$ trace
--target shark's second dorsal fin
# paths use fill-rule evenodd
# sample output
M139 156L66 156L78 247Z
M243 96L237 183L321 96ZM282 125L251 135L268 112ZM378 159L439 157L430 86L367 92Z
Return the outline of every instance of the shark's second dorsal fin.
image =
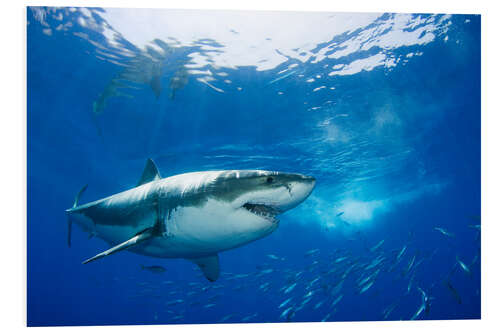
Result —
M137 185L138 186L148 183L155 180L161 179L161 177L157 167L151 158L149 158L146 162L146 164L144 170L140 179Z
M191 259L189 259L193 262L197 264L202 271L204 275L209 281L213 282L217 280L219 276L220 272L219 263L219 259L218 254L214 254L216 255L210 256Z

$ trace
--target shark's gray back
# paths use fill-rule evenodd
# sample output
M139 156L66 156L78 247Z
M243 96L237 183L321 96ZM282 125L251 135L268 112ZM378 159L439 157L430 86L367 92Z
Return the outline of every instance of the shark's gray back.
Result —
M147 227L152 227L159 217L166 218L169 212L184 207L200 207L210 198L215 198L216 200L230 202L250 188L254 187L253 178L268 174L275 174L271 172L254 170L227 170L225 171L213 171L186 173L153 181L103 199L79 206L70 210L71 214L80 214L92 220L96 225L111 226L123 226L139 232ZM234 183L238 179L246 179L248 182L239 182L237 187Z

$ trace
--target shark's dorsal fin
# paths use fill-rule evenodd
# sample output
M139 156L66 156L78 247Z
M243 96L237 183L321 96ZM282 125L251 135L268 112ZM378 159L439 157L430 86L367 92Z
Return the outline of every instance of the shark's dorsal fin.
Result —
M98 254L97 255L82 262L82 264L86 264L90 262L112 254L120 251L125 250L142 242L149 239L155 237L156 233L154 228L149 228L133 237L128 240L113 247L105 251Z
M213 282L217 280L219 276L220 272L219 263L219 259L218 254L214 254L216 255L210 256L191 259L190 260L197 264L202 271L204 275L209 281Z
M140 179L137 185L138 186L148 183L155 180L161 179L160 173L159 173L158 169L152 159L149 158L146 162L146 164L144 170Z

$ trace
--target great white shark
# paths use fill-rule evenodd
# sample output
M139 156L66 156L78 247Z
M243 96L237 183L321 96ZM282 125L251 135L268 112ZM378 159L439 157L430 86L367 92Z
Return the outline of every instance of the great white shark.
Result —
M215 281L219 275L219 264L218 253L235 248L264 237L276 230L279 224L278 215L297 206L309 196L315 185L315 178L299 174L257 170L236 170L193 172L162 178L154 162L148 159L141 178L136 187L90 203L79 205L80 198L87 185L77 195L72 208L66 210L68 218L68 245L71 246L71 229L73 221L92 236L98 237L110 244L111 248L84 261L85 264L123 250L127 250L142 255L163 258L183 258L192 261L198 265L208 280Z

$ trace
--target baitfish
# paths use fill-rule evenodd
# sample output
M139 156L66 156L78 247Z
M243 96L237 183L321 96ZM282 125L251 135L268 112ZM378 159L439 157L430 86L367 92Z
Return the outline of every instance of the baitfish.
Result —
M280 304L278 308L281 308L287 305L292 299L292 297L289 298Z
M333 307L338 304L343 297L343 295L341 294L332 302L331 306Z
M286 294L293 290L297 284L298 283L294 283L291 285L286 289L285 288L284 294Z
M371 281L362 288L359 293L361 294L365 292L369 289L370 289L374 282L375 281Z
M471 272L468 266L457 257L459 256L456 256L456 259L459 265L466 273L470 275L471 273Z
M268 254L267 257L273 260L284 260L284 258L281 258L273 254Z
M448 237L454 237L454 235L443 228L439 227L434 227L434 231L435 230Z
M370 247L370 252L374 252L378 249L384 244L385 240L381 240L381 241L376 244L376 245L371 248Z
M290 76L295 73L297 72L295 71L289 71L291 72L287 73L284 75L275 79L271 80L268 84L269 85L284 79Z
M282 319L288 316L293 309L293 307L290 307L288 308L282 312L282 314L280 316L281 320Z
M339 263L344 261L349 258L346 256L342 257L340 257L335 260L334 263Z
M320 250L318 249L313 249L308 251L303 255L306 257L314 255L318 253L319 253Z
M406 251L407 248L406 244L400 251L397 256L396 259L399 263L399 261Z

